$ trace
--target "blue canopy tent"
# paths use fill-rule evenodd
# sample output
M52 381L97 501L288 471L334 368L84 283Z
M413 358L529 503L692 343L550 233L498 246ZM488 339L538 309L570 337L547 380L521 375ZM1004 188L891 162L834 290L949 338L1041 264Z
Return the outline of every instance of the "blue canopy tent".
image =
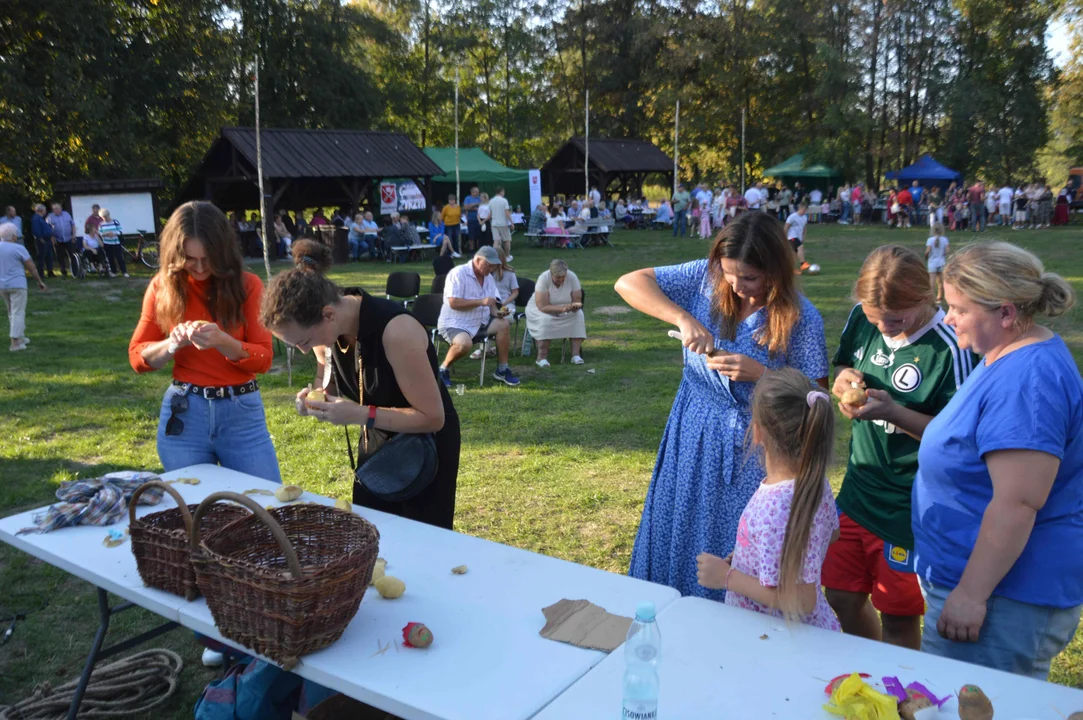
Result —
M934 186L947 187L952 180L958 182L962 180L962 174L942 165L931 156L927 154L908 167L901 170L886 172L885 179L897 181L900 186L909 185L916 180L923 186L927 187Z

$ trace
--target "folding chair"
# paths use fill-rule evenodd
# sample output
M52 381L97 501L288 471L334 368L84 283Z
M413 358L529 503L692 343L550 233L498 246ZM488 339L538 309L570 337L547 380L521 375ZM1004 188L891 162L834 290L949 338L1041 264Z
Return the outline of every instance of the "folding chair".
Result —
M402 299L404 307L409 307L420 294L421 279L419 273L404 271L391 272L387 279L385 289L386 298L389 300L393 298Z

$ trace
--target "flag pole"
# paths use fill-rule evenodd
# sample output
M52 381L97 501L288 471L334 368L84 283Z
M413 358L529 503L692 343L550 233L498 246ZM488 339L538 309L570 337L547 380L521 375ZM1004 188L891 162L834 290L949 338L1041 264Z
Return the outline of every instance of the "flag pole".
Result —
M590 192L589 163L589 120L590 116L589 107L589 89L585 91L585 154L584 167L585 183L585 198L589 199Z
M745 140L746 112L744 108L742 108L741 115L741 141L740 145L741 161L740 178L741 176L741 193L744 194L746 189L746 175L745 152Z
M262 170L262 161L259 94L259 71L260 59L257 54L255 58L254 87L255 111L255 126L258 184L260 199L260 221L263 226L263 253L266 275L269 281L271 277L271 269L269 257L269 247L270 239L269 235L273 230L273 223L268 224L268 217L266 213L266 202L264 190L264 178Z
M673 194L675 195L677 191L679 172L679 120L680 104L679 99L676 102L674 138L674 160L673 183Z
M461 202L460 176L459 155L459 89L460 75L459 66L457 63L455 78L454 112L455 118L455 168L456 190L456 202Z

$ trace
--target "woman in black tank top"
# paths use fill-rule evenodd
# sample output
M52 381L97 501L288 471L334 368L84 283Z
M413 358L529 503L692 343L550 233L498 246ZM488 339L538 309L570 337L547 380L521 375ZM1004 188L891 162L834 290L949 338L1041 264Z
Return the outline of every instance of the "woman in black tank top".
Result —
M307 388L297 394L297 412L331 424L363 426L374 415L374 429L389 433L433 433L439 463L435 479L419 496L403 502L389 502L376 497L358 483L354 485L354 503L451 530L461 441L458 417L446 388L439 380L436 354L422 325L401 305L372 296L358 288L342 290L318 273L300 267L276 275L263 299L262 320L276 337L304 352L319 346L330 347L337 397L329 397L326 403L306 404ZM364 393L359 393L359 370L363 373Z

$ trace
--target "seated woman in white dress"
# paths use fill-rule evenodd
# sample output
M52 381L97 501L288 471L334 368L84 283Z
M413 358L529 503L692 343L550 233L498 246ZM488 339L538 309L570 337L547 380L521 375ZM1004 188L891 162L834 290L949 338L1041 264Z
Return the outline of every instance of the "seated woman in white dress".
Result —
M548 270L542 273L537 280L534 293L527 305L526 316L528 331L537 343L538 353L536 363L539 368L550 367L547 357L551 341L568 338L571 342L572 364L585 364L581 354L582 343L585 338L585 318L582 307L583 292L579 280L563 260L556 259L551 262Z

